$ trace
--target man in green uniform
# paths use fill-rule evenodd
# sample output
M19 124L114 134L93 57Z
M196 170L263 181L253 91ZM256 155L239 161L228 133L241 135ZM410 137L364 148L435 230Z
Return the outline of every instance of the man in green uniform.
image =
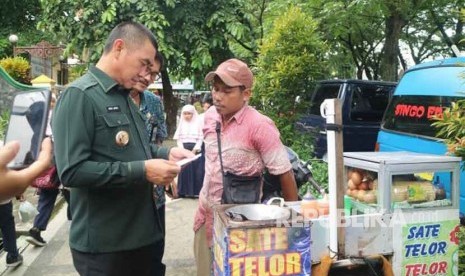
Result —
M155 74L151 70L158 46L154 35L145 26L132 22L124 22L114 28L107 39L104 52L95 67L90 68L88 73L69 85L60 98L55 109L52 124L57 168L62 182L65 186L71 188L71 204L72 220L70 232L70 245L75 267L81 275L163 275L162 271L151 273L154 245L164 238L154 204L152 183L165 185L170 183L181 169L174 161L194 155L185 150L177 148L167 149L149 143L143 118L139 111L128 96L129 90L142 78L150 74Z

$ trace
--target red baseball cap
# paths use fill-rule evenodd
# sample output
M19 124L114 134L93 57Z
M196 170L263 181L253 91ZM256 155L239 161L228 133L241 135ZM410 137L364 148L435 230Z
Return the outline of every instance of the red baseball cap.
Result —
M220 64L215 71L212 71L207 74L205 78L206 81L212 81L216 75L227 85L233 87L239 86L243 86L246 88L252 88L253 82L253 74L247 65L247 64L237 59L229 59Z

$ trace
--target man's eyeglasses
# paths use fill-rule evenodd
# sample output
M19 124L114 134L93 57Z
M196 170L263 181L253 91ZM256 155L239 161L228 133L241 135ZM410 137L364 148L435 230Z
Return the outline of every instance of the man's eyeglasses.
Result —
M154 71L154 72L147 70L144 75L144 78L148 76L149 76L151 81L159 81L161 78L161 73L157 72Z
M157 72L149 72L151 80L155 81L159 81L161 78L161 73Z
M145 75L143 76L147 76L150 75L150 78L154 81L158 81L161 77L161 76L160 72L152 72L150 69L150 68L152 65L149 61L141 59L139 61L141 65L141 71L142 69L145 71Z

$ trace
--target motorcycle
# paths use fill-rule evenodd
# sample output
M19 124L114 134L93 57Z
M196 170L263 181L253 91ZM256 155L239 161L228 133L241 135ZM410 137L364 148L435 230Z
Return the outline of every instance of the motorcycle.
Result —
M286 146L286 149L290 163L291 163L294 176L298 189L303 185L308 182L322 195L326 194L326 192L317 182L313 177L311 170L311 165L310 161L305 162L299 159L298 154L290 148ZM282 197L281 184L279 180L279 176L271 175L267 170L264 174L263 193L262 202L267 202L270 198L277 197ZM299 200L301 199L299 195Z

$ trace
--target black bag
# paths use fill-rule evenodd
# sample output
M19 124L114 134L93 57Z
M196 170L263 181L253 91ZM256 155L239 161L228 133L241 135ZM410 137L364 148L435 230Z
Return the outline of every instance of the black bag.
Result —
M221 167L221 171L223 175L222 179L223 183L222 204L239 204L258 203L260 199L261 189L261 184L262 180L261 176L242 176L238 175L228 172L224 172L222 158L221 144L220 135L221 127L219 122L216 123L216 128L218 143L219 156Z
M261 184L261 176L241 176L227 172L223 174L223 185L222 204L239 204L258 203L260 198Z

